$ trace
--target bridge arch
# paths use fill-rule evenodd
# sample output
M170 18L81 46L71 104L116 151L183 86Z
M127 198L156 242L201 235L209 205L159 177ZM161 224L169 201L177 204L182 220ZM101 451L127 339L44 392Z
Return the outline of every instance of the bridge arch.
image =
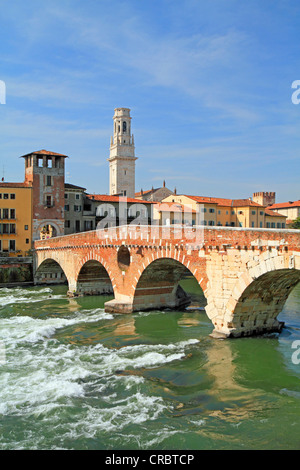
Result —
M139 271L139 277L135 279L133 298L133 310L143 310L167 308L177 309L184 308L190 304L191 299L185 292L179 283L185 276L190 275L196 277L194 273L184 264L180 261L171 257L164 256L153 260L145 260L143 263L143 271ZM200 287L203 280L196 279Z
M80 295L90 295L113 294L114 291L111 277L111 273L106 263L100 257L96 256L89 256L84 258L82 262L79 267L75 276L76 284L76 293Z
M283 309L285 303L291 291L300 281L300 269L282 267L278 270L266 265L260 267L260 274L256 277L252 277L249 272L242 275L234 288L233 293L227 305L227 310L224 317L227 321L227 328L231 332L231 336L241 336L261 333L271 331L280 331L282 325L277 318ZM215 327L218 327L218 319L215 323ZM261 273L264 267L266 272Z
M35 285L44 284L67 284L68 280L64 270L60 263L52 258L46 258L40 263L35 272Z

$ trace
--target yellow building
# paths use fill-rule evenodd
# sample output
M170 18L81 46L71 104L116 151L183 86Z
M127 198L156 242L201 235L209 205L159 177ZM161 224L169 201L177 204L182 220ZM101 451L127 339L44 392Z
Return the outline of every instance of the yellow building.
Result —
M182 223L190 225L221 226L225 226L251 228L286 228L286 216L273 213L260 204L254 202L251 198L247 199L231 199L208 197L184 195L171 195L154 207L154 217L158 220L160 224L167 224Z
M32 188L24 183L0 183L0 253L7 256L26 256L32 247Z

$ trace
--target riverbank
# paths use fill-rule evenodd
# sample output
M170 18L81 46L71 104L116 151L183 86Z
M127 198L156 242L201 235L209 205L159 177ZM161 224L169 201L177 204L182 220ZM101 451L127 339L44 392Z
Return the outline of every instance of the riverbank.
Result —
M0 257L0 288L7 287L21 287L33 285L33 261L32 257Z

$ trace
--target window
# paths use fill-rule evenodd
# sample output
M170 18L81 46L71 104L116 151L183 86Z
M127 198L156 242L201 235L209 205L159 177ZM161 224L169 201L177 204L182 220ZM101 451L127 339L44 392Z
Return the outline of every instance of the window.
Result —
M243 211L239 211L238 214L241 214L239 215L243 214Z
M285 228L285 223L282 223L282 228Z
M251 224L252 228L254 228L255 224L253 221Z
M14 224L10 224L9 223L10 227L9 229L11 234L15 234L16 232L16 225Z
M43 158L42 157L38 157L37 161L38 160L37 164L38 162L38 167L41 167L42 169L43 165Z
M93 228L93 221L84 221L84 229L85 231L92 230Z
M15 242L15 240L9 240L9 251L15 251L16 247Z
M275 223L273 221L271 224L271 228L275 228Z
M260 216L263 216L264 214L264 212L262 211L260 211Z
M30 239L26 238L26 244L29 244L29 240Z
M80 220L76 220L75 223L75 230L76 232L80 232Z
M125 120L123 123L123 132L124 134L127 130L127 126Z
M281 224L279 223L277 223L277 228L281 228Z
M10 219L14 219L17 217L15 216L16 212L15 209L10 209Z
M65 220L65 228L70 228L70 220Z
M270 228L270 222L267 222L266 227L269 228Z
M80 205L74 205L74 211L77 212L81 212L81 210L82 206Z
M209 209L209 213L214 213L215 211L215 209L211 208Z
M64 208L64 209L67 213L69 210L69 205L65 205Z
M52 158L47 158L47 166L48 168L52 168Z
M256 211L252 211L252 215L256 215Z
M47 195L46 198L46 206L48 207L52 207L52 197L49 195Z
M2 224L3 231L1 232L4 234L9 234L9 224Z
M64 197L66 198L64 199L68 199L68 194L66 192Z
M3 198L5 199L9 199L9 194L5 193L4 192Z
M79 200L80 198L80 194L76 194L75 197L76 200Z
M48 186L52 186L52 177L51 176L47 176L46 181L46 185Z
M214 226L214 221L209 221L208 224L210 226Z
M28 225L24 225L24 230L28 231L26 230L28 230Z
M260 222L260 228L263 228L263 224L264 223Z
M2 199L2 193L0 193L0 199Z
M2 212L2 218L4 219L8 219L9 217L9 209L3 209Z
M13 193L10 194L10 199L15 199L15 194Z

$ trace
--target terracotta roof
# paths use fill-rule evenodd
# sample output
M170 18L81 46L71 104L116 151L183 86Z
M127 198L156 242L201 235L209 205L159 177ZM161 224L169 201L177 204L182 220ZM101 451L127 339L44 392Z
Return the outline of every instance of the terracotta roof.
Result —
M220 206L235 207L243 207L247 206L260 207L265 207L255 202L250 199L229 199L225 198L207 197L200 196L182 195L192 199L199 203L212 204L216 204Z
M21 158L23 158L30 155L35 154L39 155L56 156L60 156L65 158L69 158L66 155L53 152L45 150L40 150L38 151L34 151L20 157Z
M31 184L25 183L26 182L19 183L1 182L0 183L0 188L20 188L18 187L30 188L32 187Z
M256 207L266 207L261 205L255 202L250 199L239 199L237 200L233 200L233 207L243 207L247 206Z
M284 215L272 210L268 210L270 209L268 208L265 209L265 215L268 216L274 217L272 216L279 217L288 217Z
M298 201L291 201L283 203L277 203L267 207L269 208L267 209L272 209L270 210L277 209L292 208L296 207L300 207L300 200L296 200Z
M231 206L232 199L227 199L211 197L196 196L190 195L182 195L194 200L199 203L208 203L222 205Z
M135 194L136 197L142 196L143 194L143 196L149 194L158 190L159 189L161 188L156 188L154 189L137 192Z
M154 204L154 202L150 201L141 201L140 199L130 198L126 198L125 196L109 195L102 195L88 194L87 197L91 200L97 201L100 202L125 202L129 203L148 204Z

